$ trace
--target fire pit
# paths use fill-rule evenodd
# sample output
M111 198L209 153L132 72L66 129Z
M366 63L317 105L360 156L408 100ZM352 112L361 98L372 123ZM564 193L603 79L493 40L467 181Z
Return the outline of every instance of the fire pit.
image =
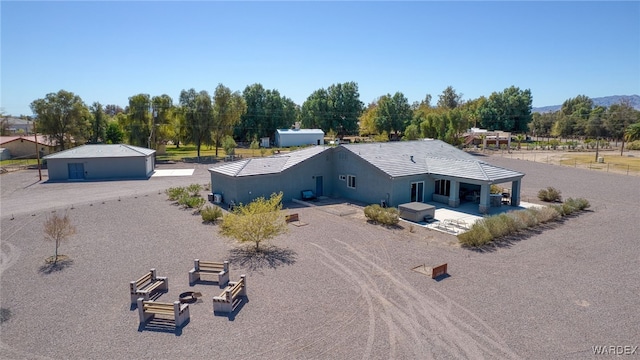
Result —
M198 292L190 291L186 291L188 292L184 292L179 295L179 299L180 303L195 303L197 300L197 298L202 296L202 294Z

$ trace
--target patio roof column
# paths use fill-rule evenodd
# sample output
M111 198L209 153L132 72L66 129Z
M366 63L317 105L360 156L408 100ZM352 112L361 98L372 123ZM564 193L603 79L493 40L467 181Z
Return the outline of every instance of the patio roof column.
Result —
M512 182L511 199L511 206L519 206L520 204L520 197L521 179Z
M485 214L489 212L490 206L490 184L482 184L481 187L480 197L479 212Z
M459 194L460 185L459 181L455 180L450 180L450 193L448 203L449 206L453 207L457 207L460 205L460 201Z

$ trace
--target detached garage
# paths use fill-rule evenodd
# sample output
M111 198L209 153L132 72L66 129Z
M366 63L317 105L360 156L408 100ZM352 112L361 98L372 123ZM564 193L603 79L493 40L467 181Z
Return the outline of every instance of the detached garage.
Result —
M153 174L155 166L155 150L123 144L115 145L85 145L46 156L49 180L57 181L66 180L103 180L126 179L147 179Z

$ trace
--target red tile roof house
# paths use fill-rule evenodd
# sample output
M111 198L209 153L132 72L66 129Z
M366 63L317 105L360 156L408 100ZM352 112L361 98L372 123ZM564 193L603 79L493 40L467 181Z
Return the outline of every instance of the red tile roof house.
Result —
M0 147L8 150L10 154L11 158L36 158L36 139L34 139L34 135L26 135L22 136L0 136ZM37 135L37 148L40 153L40 157L56 152L56 140L51 141L48 136L42 135Z

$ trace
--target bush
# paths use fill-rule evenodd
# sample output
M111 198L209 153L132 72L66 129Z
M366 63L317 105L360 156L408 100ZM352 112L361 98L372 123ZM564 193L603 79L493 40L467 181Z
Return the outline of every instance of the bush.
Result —
M204 198L200 197L186 196L181 197L178 201L179 204L186 208L193 208L197 210L200 210L204 205L206 201Z
M626 144L626 149L629 150L640 150L640 140L637 140Z
M560 210L559 212L557 208L556 209L557 205L553 206L546 206L539 209L536 209L535 216L539 223L546 223L550 221L554 221L561 216Z
M205 206L200 212L203 221L212 223L217 221L217 220L223 216L223 212L222 211L219 207L215 206L214 207L210 206Z
M188 193L187 189L183 187L173 187L166 190L165 189L165 194L167 194L170 201L176 201L178 200L184 196L186 196Z
M538 198L543 201L548 202L557 202L561 201L561 192L558 190L552 187L547 187L547 189L541 189L538 193Z
M200 194L199 194L203 187L199 184L190 184L186 189L191 196L193 197L200 196Z
M478 222L475 222L471 227L469 231L462 233L458 235L459 242L464 246L475 247L479 247L487 244L493 240L491 234L487 228Z
M368 220L378 223L386 225L396 225L399 221L399 211L395 208L383 208L377 204L367 206L364 210L365 216Z
M568 198L564 203L568 203L577 210L582 211L590 207L590 203L586 199L582 198L572 199L573 198Z

